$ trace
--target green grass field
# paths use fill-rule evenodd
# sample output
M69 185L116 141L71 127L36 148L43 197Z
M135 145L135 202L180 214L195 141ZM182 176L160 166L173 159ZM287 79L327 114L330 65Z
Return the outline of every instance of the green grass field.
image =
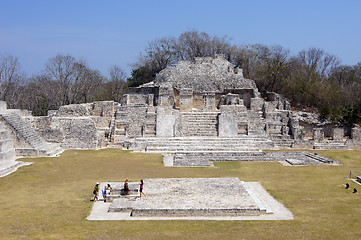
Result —
M161 155L136 153L114 149L92 151L83 151L73 150L64 152L59 158L22 159L22 161L32 161L32 165L21 168L14 173L0 179L0 239L220 239L224 240L229 239L361 239L361 194L352 194L350 190L345 190L337 185L346 183L350 170L361 169L361 151L318 151L318 153L342 162L343 166L325 166L285 167L278 163L272 162L216 162L214 167L168 168L163 166ZM131 181L138 181L142 178L166 178L169 177L237 177L244 181L259 181L266 190L277 200L285 205L294 215L295 219L288 221L89 221L85 219L91 211L92 188L97 181L123 181L126 177ZM355 186L361 193L361 186L348 180L353 190Z

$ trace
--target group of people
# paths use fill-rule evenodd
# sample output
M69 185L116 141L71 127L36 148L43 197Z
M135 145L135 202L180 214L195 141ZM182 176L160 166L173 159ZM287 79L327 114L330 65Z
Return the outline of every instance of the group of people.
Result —
M130 190L128 184L128 179L125 179L124 186L124 195L129 195ZM143 194L144 196L143 189L143 180L141 179L139 183L139 190L140 196L139 196L140 198Z
M107 190L112 190L112 187L109 185L111 184L106 184L102 189L102 195L104 200L102 201L106 202ZM93 201L99 201L98 197L99 187L99 182L97 182L94 187L93 194L94 196ZM125 179L124 186L124 195L129 195L130 190L128 184L128 179ZM143 180L141 179L139 183L139 188L140 198L143 194L144 196L143 189Z
M113 188L109 185L111 184L107 184L103 187L102 191L103 201L106 202L106 198L107 192L105 191L110 190ZM99 182L97 182L94 187L93 193L94 195L93 201L97 201L99 200L98 198L99 186Z

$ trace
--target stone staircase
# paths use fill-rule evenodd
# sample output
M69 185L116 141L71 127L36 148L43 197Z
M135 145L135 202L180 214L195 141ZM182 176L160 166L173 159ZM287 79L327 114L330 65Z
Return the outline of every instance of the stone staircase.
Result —
M323 142L318 143L314 143L314 147L313 148L317 150L347 150L348 148L345 141L341 141L337 142L337 141L324 140Z
M186 133L187 136L218 136L218 117L219 113L217 112L187 112L181 114L182 130L182 132Z
M266 152L254 152L256 151L249 152L229 151L227 152L223 151L218 152L176 152L174 155L173 166L209 166L211 161L270 161L277 161L277 157L269 154Z
M266 130L265 132L266 122L264 116L263 118L263 114L261 111L257 111L249 110L247 114L248 122L248 135L255 136L263 135L266 136Z
M8 110L0 113L1 118L5 122L9 129L11 129L16 136L23 144L23 146L17 146L15 149L16 155L21 156L53 156L57 154L63 150L58 145L49 143L45 141L43 137L42 137L34 130L30 124L23 119L17 111Z
M295 140L290 138L290 136L286 135L281 135L277 136L272 136L272 138L271 138L274 143L274 144L277 148L278 149L291 149L295 141Z
M175 152L173 155L173 166L209 166L211 161L213 162L224 161L285 161L289 165L309 165L332 164L338 164L338 162L328 158L315 154L308 152Z
M13 140L10 137L9 131L4 128L4 123L0 121L0 177L1 177L5 176L13 172L18 168L25 165L29 165L31 163L27 163L19 161L15 161L16 158L15 151L13 144Z
M16 156L15 155L15 151L13 145L13 140L10 138L9 131L4 128L4 123L0 122L0 167L2 162L6 160L15 160Z
M130 149L135 149L140 148L144 149L148 152L181 152L188 151L186 152L199 151L258 151L260 148L273 149L274 146L271 140L264 139L256 137L252 137L244 136L246 137L232 138L206 137L187 137L159 138L161 137L149 138L144 137L142 138L137 138L132 142L126 142L125 146ZM133 143L137 143L134 146Z
M306 154L305 152L305 157L310 158L317 161L327 164L331 164L331 163L335 162L335 161L329 158L324 157L317 154L313 154L308 152Z

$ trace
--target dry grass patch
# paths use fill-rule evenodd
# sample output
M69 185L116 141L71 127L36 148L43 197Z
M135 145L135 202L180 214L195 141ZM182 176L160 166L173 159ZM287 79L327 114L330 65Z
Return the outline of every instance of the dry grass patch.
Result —
M35 164L21 168L11 175L0 179L0 215L0 239L179 239L299 239L361 239L360 229L361 225L361 195L354 194L336 185L345 183L350 169L361 169L361 151L317 151L322 155L331 157L343 163L343 166L325 166L285 167L275 162L216 162L214 167L178 168L163 167L161 155L136 153L114 149L93 151L81 151L73 150L64 152L59 158L47 158L27 159ZM126 178L137 182L142 178L162 178L164 177L238 177L244 181L260 181L263 187L275 198L286 205L294 214L296 220L288 221L130 221L85 221L92 207L91 192L95 181L122 181ZM349 181L350 185L361 190L360 186Z

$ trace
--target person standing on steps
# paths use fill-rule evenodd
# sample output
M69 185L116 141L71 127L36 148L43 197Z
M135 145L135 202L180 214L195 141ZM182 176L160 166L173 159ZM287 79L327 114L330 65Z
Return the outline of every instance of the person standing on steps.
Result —
M143 180L141 179L139 184L140 188L139 187L140 196L139 197L143 196L141 195L145 195L143 192Z
M104 186L102 190L103 201L106 202L107 191L106 193L106 191L111 189L113 188L109 185L111 184L108 184Z
M129 192L128 179L125 179L124 186L124 195L129 195Z

